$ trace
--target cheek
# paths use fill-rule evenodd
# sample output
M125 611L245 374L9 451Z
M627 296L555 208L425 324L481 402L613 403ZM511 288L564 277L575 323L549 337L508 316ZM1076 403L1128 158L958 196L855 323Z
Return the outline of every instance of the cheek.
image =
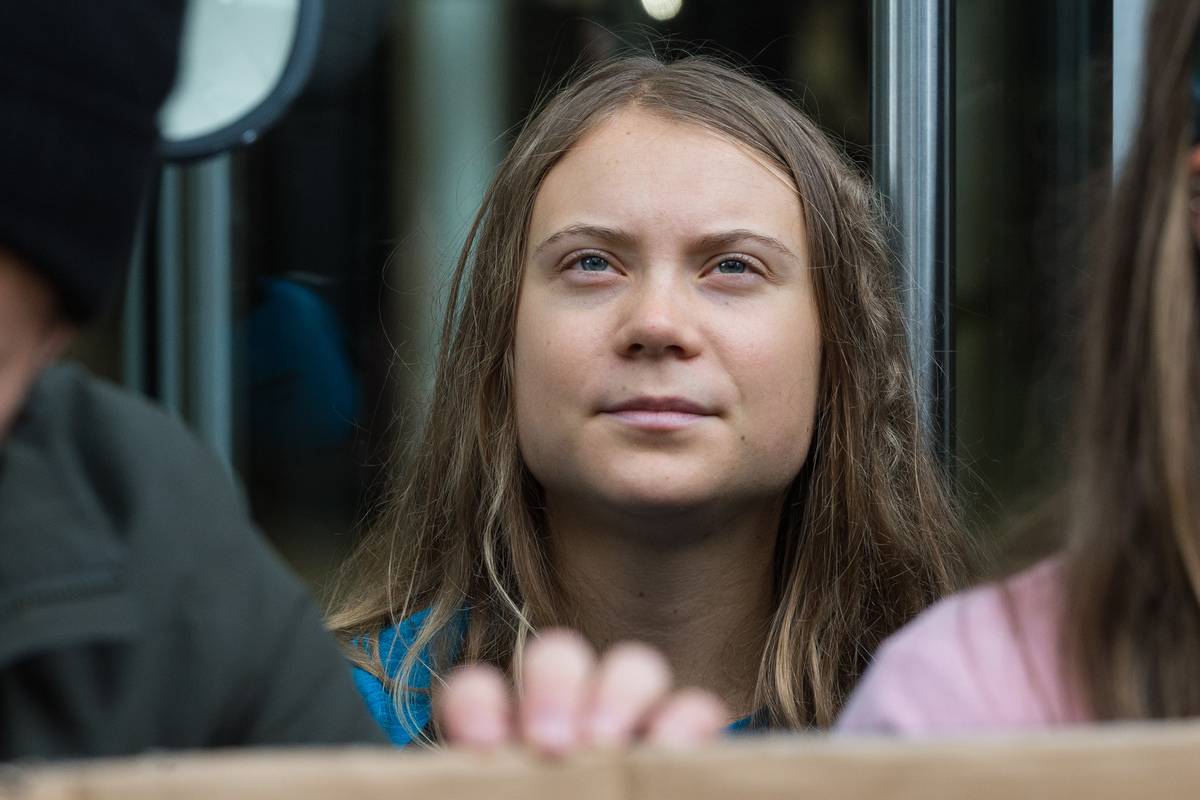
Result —
M806 309L802 313L789 315L790 325L782 322L758 327L752 340L747 342L738 360L742 395L747 407L747 426L762 454L785 470L798 471L806 455L814 426L820 382L822 343L814 313Z
M537 319L524 309L522 304L518 311L513 347L513 388L518 435L523 445L536 420L543 416L546 409L545 392L541 385L548 380L546 360L544 354L548 347L547 338L542 331Z
M537 304L523 302L519 305L515 332L513 366L513 388L519 446L528 466L536 473L545 453L559 450L563 438L571 428L570 417L579 407L583 393L582 388L592 372L588 367L591 353L578 325L569 325Z
M570 375L574 370L571 362L572 344L566 337L570 335L554 318L537 307L527 307L523 304L518 311L514 342L514 383L519 405L536 408L549 408L555 405L547 395L557 393L570 384Z

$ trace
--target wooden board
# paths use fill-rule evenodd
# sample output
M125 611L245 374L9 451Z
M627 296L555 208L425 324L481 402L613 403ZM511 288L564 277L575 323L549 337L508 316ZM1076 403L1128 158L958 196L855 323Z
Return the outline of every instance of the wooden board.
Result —
M0 797L4 800L196 800L230 796L258 800L384 799L457 800L534 800L538 798L569 798L573 800L710 800L788 798L861 798L865 800L991 800L995 798L1045 798L1049 800L1150 800L1154 798L1200 798L1200 725L1121 726L1053 734L917 741L807 737L753 737L686 752L639 750L629 753L594 754L552 763L512 751L482 757L450 752L423 753L370 748L269 750L160 755L48 765L0 766Z

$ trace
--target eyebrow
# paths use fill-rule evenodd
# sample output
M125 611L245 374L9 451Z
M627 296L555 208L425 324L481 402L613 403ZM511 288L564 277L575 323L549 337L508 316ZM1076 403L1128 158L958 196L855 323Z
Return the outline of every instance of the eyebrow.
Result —
M777 238L746 229L735 229L703 236L696 244L698 250L710 250L732 246L740 242L750 241L799 262L801 261L798 255Z
M541 252L562 239L574 236L596 239L624 246L630 246L634 244L636 238L627 232L603 226L584 224L573 224L561 229L548 237L539 244L532 253L532 257L536 258Z
M710 250L732 246L740 242L752 241L798 262L802 260L779 239L747 229L732 229L703 236L693 244L695 250ZM625 231L604 226L585 224L574 224L561 229L548 237L539 244L531 255L535 259L542 251L565 238L575 236L596 239L627 247L633 246L636 242L636 237Z

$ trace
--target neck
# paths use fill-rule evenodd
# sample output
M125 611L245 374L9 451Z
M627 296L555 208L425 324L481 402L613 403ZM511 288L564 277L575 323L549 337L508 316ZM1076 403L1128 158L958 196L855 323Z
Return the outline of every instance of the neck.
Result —
M753 509L703 510L642 515L574 513L548 501L546 510L556 572L567 595L568 621L601 650L619 641L636 640L657 648L670 661L678 686L699 686L719 694L737 719L754 711L754 695L769 622L774 607L773 564L780 510L778 501Z

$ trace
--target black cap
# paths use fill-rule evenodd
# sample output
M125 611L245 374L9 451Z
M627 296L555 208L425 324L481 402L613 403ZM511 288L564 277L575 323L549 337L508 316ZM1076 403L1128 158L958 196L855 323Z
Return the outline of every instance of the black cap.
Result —
M80 321L105 308L127 267L142 197L152 173L158 140L157 113L175 81L184 0L3 0L0 4L0 194L0 246L10 250L56 286L66 314Z

